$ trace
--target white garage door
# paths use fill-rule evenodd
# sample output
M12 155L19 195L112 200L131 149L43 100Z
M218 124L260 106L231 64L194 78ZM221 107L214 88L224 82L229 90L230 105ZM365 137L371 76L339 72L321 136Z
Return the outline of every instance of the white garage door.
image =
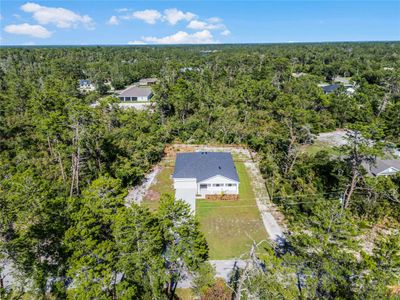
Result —
M196 202L196 189L194 188L177 188L175 191L175 198L183 200L190 205L192 212L195 212Z

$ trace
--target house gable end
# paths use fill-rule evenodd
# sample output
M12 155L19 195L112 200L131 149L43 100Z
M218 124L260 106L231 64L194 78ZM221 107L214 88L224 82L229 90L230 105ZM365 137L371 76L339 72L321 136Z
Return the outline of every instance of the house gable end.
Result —
M377 176L382 175L391 175L396 173L400 171L400 170L394 167L390 167L376 174Z
M203 180L199 181L198 184L206 183L207 182L212 181L212 179L216 179L216 178L220 177L224 179L232 182L238 183L240 182L231 178L229 178L225 176L217 174L217 175L212 176Z

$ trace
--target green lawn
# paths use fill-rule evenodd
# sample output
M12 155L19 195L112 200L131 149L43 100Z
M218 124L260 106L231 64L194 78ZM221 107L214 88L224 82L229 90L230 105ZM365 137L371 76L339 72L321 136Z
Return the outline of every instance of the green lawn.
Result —
M205 236L209 245L210 251L210 259L226 259L238 257L244 253L248 253L253 239L257 241L263 240L267 238L267 234L264 228L259 211L256 205L255 197L252 189L251 180L249 177L244 164L239 158L234 157L236 166L240 180L239 191L240 193L238 201L208 201L204 199L197 200L196 211L196 216L200 223L201 229ZM164 193L174 193L172 180L173 166L168 165L160 171L156 178L156 182L150 187L150 191L141 204L155 211L159 205L159 197Z
M335 148L335 147L330 144L325 142L316 141L312 144L303 146L302 148L302 152L310 155L314 155L323 150L327 151L327 152L332 155L336 155L339 153L338 152Z
M191 300L195 298L193 294L192 289L189 289L177 288L176 293L177 298L180 300Z
M143 200L142 205L149 208L150 210L154 210L158 209L159 205L160 195L167 193L174 194L172 176L174 167L169 166L164 166L158 175L157 175L155 183L152 184L149 191Z
M210 250L210 259L226 259L238 257L244 253L248 253L253 239L257 241L263 240L267 238L267 234L263 225L259 211L256 205L255 197L252 189L251 182L243 162L235 162L240 181L240 201L209 201L202 199L197 201L196 214L200 222L202 232L205 234Z

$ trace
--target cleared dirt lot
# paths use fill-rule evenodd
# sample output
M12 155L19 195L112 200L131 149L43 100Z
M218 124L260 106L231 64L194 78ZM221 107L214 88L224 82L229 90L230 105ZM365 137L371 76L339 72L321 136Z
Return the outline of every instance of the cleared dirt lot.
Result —
M316 140L320 142L328 144L332 146L341 146L346 144L347 143L346 136L346 130L342 129L338 129L335 131L323 133L318 134Z
M164 159L159 165L160 170L144 196L143 205L153 210L158 208L160 196L164 193L174 194L172 176L176 154L178 152L211 151L231 152L237 169L240 181L240 196L238 201L208 201L204 199L198 199L196 205L196 215L200 223L202 231L205 235L210 247L210 259L228 259L237 258L247 252L253 240L258 241L269 239L275 240L278 236L283 238L283 230L276 220L282 221L283 217L277 214L275 209L271 209L272 204L267 197L263 179L259 171L258 166L252 159L253 153L240 146L215 146L193 145L173 145L166 148L166 154Z

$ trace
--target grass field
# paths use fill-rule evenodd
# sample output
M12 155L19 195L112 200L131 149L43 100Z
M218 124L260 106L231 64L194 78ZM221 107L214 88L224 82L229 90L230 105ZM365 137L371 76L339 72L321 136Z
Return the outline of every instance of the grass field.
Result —
M174 168L170 166L167 166L162 168L162 169L156 178L156 182L150 187L150 192L145 196L143 200L142 205L149 208L151 210L156 210L159 206L159 199L161 195L167 193L174 194L172 176Z
M196 215L200 222L202 232L204 233L210 248L210 259L226 259L238 257L244 253L248 253L253 239L259 241L267 238L267 234L263 225L259 211L256 205L255 197L252 189L251 182L243 162L235 162L240 181L240 200L236 201L208 201L203 199L197 200Z
M235 163L240 181L239 190L240 193L238 201L208 201L204 199L197 200L196 211L196 216L200 222L201 230L204 234L209 245L210 251L210 259L228 259L237 257L249 251L253 239L259 241L267 238L267 234L263 225L259 211L256 205L255 197L252 189L252 185L244 164L239 157L234 157ZM159 205L159 197L164 193L174 193L172 180L173 166L170 165L163 168L157 176L156 181L150 188L150 191L141 204L155 211Z
M301 151L310 155L314 155L323 150L327 151L330 155L336 155L339 153L338 152L331 144L324 142L319 141L315 141L313 144L307 145L302 146Z
M186 289L178 288L176 291L176 296L181 300L190 300L195 299L195 298L191 289Z

